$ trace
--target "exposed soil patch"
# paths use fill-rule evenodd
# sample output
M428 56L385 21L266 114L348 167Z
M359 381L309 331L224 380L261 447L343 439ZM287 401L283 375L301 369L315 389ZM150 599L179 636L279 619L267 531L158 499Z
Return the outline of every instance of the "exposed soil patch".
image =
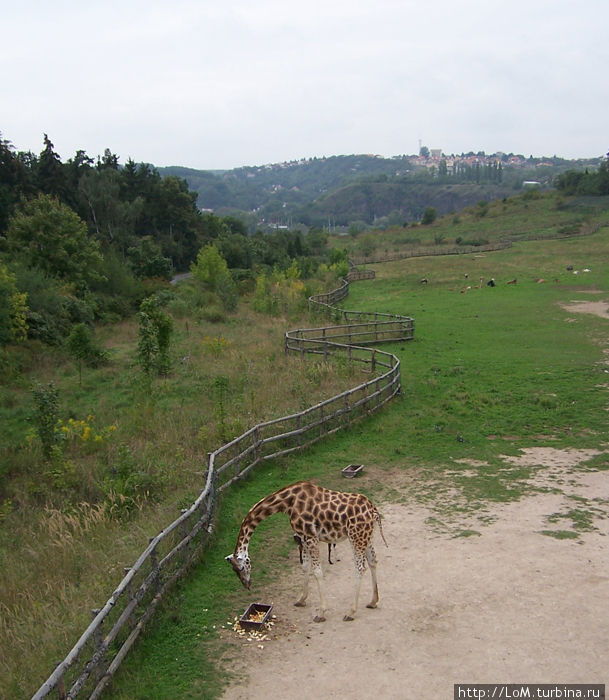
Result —
M567 311L577 313L583 313L592 314L604 318L609 318L609 304L602 301L592 301L576 300L569 303L560 305Z
M276 695L289 698L452 698L453 683L604 683L608 681L609 653L605 621L609 610L609 472L581 469L580 463L593 457L596 451L557 450L537 447L505 461L533 467L531 490L517 502L488 506L492 516L484 526L474 514L465 514L451 532L439 533L430 526L432 511L419 503L381 504L387 549L377 536L380 600L377 610L365 609L371 590L369 573L365 573L359 610L354 623L341 620L353 595L354 574L350 546L344 542L337 547L338 563L325 565L325 588L330 608L327 622L317 625L312 620L319 599L312 583L307 609L292 606L302 585L296 547L289 571L263 590L256 589L254 564L252 601L274 604L275 623L264 643L239 639L231 629L224 634L239 650L240 668L234 669L240 679L225 692L225 700L256 699ZM560 532L571 532L574 537L560 538Z

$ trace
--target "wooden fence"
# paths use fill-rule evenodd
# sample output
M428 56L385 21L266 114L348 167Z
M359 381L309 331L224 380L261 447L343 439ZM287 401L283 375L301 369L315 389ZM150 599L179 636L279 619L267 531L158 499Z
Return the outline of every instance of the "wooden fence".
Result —
M218 495L260 463L303 449L334 433L358 418L375 412L400 391L400 362L396 355L367 346L374 343L403 341L414 338L414 322L407 317L346 311L333 306L348 295L350 281L375 277L373 271L359 272L353 269L337 290L309 298L311 308L328 312L344 320L344 325L292 330L285 334L285 351L303 355L311 353L328 358L341 356L358 365L371 377L359 385L295 414L258 424L240 436L209 454L204 488L194 503L160 533L153 538L101 609L92 610L93 619L76 644L31 699L46 698L53 690L61 700L78 697L99 698L166 592L200 552L213 531Z
M512 242L508 240L503 240L497 243L483 244L476 246L466 245L449 248L445 248L441 246L433 247L425 247L415 248L398 253L377 257L353 258L354 264L377 264L415 257L421 257L445 255L460 255L473 253L492 252L512 247Z

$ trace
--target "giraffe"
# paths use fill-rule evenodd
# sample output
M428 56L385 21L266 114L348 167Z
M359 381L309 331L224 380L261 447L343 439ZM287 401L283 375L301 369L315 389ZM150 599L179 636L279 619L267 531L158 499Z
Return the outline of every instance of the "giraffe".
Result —
M262 499L251 508L242 522L233 554L226 557L244 586L249 589L251 580L251 562L248 552L249 542L254 531L261 521L276 513L287 513L295 537L302 547L304 579L302 594L294 605L304 608L307 599L310 573L314 574L320 599L320 612L314 618L315 622L325 622L327 609L323 589L323 577L319 552L319 542L333 544L346 538L350 540L353 549L356 574L355 595L353 605L343 618L346 622L353 620L357 610L362 577L368 562L372 579L373 597L367 608L376 608L379 598L376 571L377 561L372 542L375 523L379 526L380 535L387 546L382 529L380 514L372 502L365 495L332 491L306 481L302 481L287 486Z

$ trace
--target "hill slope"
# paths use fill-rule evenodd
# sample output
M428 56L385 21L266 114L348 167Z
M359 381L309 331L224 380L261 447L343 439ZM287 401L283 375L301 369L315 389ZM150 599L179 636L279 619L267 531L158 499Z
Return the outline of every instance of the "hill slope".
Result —
M450 213L480 201L501 198L520 189L524 180L535 180L550 187L555 175L579 163L560 159L546 160L499 156L463 156L456 175L444 174L446 159L427 160L413 156L398 156L391 158L369 155L345 155L258 166L249 166L226 171L202 171L179 167L159 168L161 176L174 175L186 179L190 189L197 193L199 207L213 210L220 214L239 214L248 218L253 231L260 222L280 224L303 224L307 226L322 226L328 224L345 226L354 221L362 221L369 224L391 215L395 224L399 220L418 220L427 206L434 206L440 214Z

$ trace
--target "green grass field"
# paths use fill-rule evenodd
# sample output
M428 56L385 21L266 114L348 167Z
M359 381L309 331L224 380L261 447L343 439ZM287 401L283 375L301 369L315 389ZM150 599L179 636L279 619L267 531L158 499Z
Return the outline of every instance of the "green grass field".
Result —
M473 535L484 526L484 504L518 499L531 489L529 468L507 466L501 455L517 454L521 447L540 446L595 448L607 443L606 390L600 387L606 380L605 352L609 319L567 312L561 305L577 300L609 301L609 231L605 230L584 239L519 243L511 249L481 257L420 258L380 266L376 281L353 284L345 308L406 313L416 318L416 340L390 348L402 358L403 395L380 413L300 456L263 468L225 497L216 539L204 562L194 569L154 623L114 684L114 698L216 698L231 669L230 648L224 645L216 631L249 603L252 595L242 590L223 557L232 550L241 518L255 501L286 483L309 477L330 488L346 488L337 471L350 462L362 462L373 477L358 480L356 487L377 500L423 500L436 514L429 527L453 528L452 537ZM265 579L279 569L293 545L289 528L280 515L263 523L253 538L251 550L255 568L256 592L264 591ZM450 519L456 512L480 513L480 528L464 530ZM577 525L591 516L583 505L572 530L551 531L553 537L578 537ZM395 487L395 471L411 473L408 487ZM460 292L464 287L478 285L480 280L496 279L496 286ZM609 469L606 455L595 460L595 469ZM591 269L576 275L565 269L572 264L576 270ZM485 465L471 468L478 460ZM429 284L419 284L424 275ZM517 277L517 285L506 284Z

